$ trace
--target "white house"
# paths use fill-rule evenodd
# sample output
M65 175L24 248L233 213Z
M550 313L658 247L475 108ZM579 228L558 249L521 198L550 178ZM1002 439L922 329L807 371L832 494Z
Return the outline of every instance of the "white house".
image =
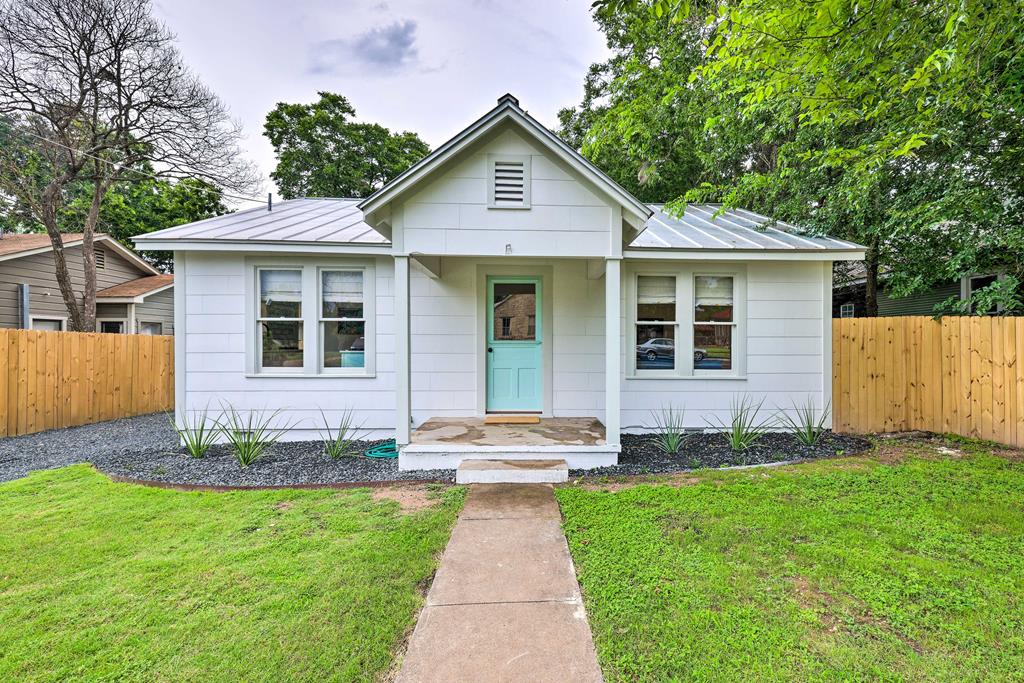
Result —
M652 409L685 406L687 427L705 428L707 418L727 418L730 401L744 393L780 408L812 398L823 407L831 394L831 262L863 258L863 247L842 240L804 235L795 228L746 211L691 204L680 219L642 203L528 115L509 94L495 108L373 195L364 199L299 199L243 211L137 237L138 247L175 252L176 417L225 403L240 409L280 410L291 439L317 439L322 409L332 421L348 408L374 437L395 436L403 469L454 467L460 460L500 453L503 458L563 458L574 468L615 463L622 432L649 429ZM521 430L484 425L487 414L536 413L541 423Z

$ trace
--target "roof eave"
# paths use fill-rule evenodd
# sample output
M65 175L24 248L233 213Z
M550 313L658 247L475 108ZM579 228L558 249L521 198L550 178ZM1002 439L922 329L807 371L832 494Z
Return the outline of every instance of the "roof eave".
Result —
M242 251L315 252L322 252L352 254L385 254L390 252L392 244L388 243L345 243L278 240L231 240L192 238L172 239L167 238L163 239L157 238L144 239L135 237L136 247L141 250L164 251Z
M644 259L691 260L785 260L830 261L860 260L864 258L864 249L760 249L752 248L748 249L732 248L727 249L697 248L629 247L624 252L624 258Z

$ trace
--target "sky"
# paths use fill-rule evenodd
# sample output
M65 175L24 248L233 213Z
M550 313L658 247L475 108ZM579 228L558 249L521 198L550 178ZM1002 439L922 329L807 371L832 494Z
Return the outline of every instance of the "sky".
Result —
M155 14L176 34L183 59L223 101L244 129L243 147L267 179L264 191L277 191L268 175L275 165L273 149L262 133L264 117L279 102L314 102L319 90L344 94L356 109L357 119L419 134L433 149L494 106L499 96L510 91L532 115L550 128L557 127L557 110L581 102L584 76L590 64L608 57L604 38L590 17L590 0L302 0L154 0Z

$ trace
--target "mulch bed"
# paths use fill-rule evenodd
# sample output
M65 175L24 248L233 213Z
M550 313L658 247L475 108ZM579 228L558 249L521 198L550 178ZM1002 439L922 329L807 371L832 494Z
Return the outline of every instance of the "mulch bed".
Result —
M196 487L237 488L329 485L343 483L373 483L397 481L429 481L454 482L455 470L399 471L397 459L378 459L354 455L333 459L323 453L323 444L318 441L280 442L273 445L266 454L246 467L240 467L226 445L213 446L203 458L193 458L182 452L155 451L117 454L94 463L102 472L124 479ZM354 444L353 452L360 453L385 441L361 441Z
M872 444L864 438L827 432L815 447L806 447L790 434L773 432L764 435L755 445L743 452L733 452L722 433L699 433L688 436L681 451L674 455L666 455L653 443L651 435L622 434L622 448L617 466L570 471L571 477L664 474L696 469L755 465L852 455L869 450Z

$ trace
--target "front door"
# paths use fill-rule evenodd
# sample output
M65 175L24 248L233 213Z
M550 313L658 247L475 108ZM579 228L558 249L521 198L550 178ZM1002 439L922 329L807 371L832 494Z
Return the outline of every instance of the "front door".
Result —
M509 277L487 278L487 397L486 408L488 412L541 412L543 408L543 392L541 294L541 280L537 277Z

